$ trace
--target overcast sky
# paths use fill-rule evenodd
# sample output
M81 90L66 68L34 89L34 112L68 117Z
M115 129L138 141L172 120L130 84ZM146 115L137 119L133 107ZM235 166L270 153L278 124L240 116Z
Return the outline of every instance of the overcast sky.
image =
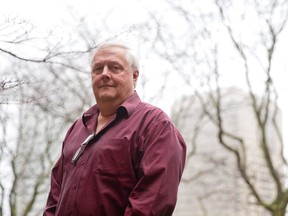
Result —
M132 24L138 22L145 21L147 18L147 12L145 8L150 7L150 9L156 9L165 13L165 4L163 4L163 0L145 0L141 1L129 0L106 0L102 1L90 0L52 0L48 1L38 0L0 0L0 15L9 16L13 17L14 16L27 20L34 24L37 28L45 30L69 27L69 25L63 26L62 22L71 22L71 12L79 16L82 16L88 19L95 20L102 16L109 14L113 14L106 20L108 25L115 26L115 31L118 31L121 26L127 24ZM288 99L286 99L286 95L288 95L288 87L287 82L288 78L287 65L279 67L279 71L284 69L287 73L283 75L279 78L279 83L281 93L280 104L283 114L283 126L285 132L288 127ZM202 7L208 7L206 3L210 1L203 0L194 2L202 2ZM283 55L278 56L278 59L282 60L288 56L284 52ZM288 137L284 131L284 134L286 141ZM288 38L287 30L284 37ZM170 21L174 21L172 17ZM283 45L287 47L287 43ZM229 68L229 64L227 61L227 65Z
M152 1L154 8L158 4L162 2L161 0L154 1L151 0L141 1L129 0L107 0L103 1L87 0L79 1L81 0L52 0L48 1L38 0L10 0L8 1L2 0L0 11L5 14L11 15L15 15L25 19L29 20L36 25L41 28L49 28L57 26L60 22L59 21L67 20L71 15L71 9L75 11L77 10L78 15L84 15L89 18L95 19L99 16L108 14L113 12L114 19L110 21L115 25L118 23L131 23L139 21L143 17L145 12L142 8L146 6L141 2L143 2L147 5L151 4Z

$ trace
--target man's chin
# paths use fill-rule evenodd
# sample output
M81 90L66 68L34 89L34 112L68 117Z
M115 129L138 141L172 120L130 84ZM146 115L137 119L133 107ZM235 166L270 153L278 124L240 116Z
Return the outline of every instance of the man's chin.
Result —
M102 101L110 101L115 100L115 95L111 94L101 94L100 96L99 94L99 99Z

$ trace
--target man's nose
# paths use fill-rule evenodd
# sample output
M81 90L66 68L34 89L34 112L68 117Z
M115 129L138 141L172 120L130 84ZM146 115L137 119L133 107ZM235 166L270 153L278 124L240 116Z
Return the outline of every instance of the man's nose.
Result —
M106 64L103 68L102 75L107 75L105 76L110 75L112 74L110 74L111 72L108 66Z

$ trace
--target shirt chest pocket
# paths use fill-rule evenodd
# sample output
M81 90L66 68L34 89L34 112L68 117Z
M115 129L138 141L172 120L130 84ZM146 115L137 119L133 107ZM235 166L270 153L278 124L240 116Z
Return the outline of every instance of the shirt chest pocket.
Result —
M130 157L130 141L126 139L110 139L98 145L97 142L93 151L93 155L94 171L96 174L105 175L115 176L130 175L133 170Z

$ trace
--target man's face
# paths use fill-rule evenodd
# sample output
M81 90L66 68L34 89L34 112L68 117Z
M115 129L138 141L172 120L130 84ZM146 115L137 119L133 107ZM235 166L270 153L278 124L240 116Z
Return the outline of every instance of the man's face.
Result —
M130 96L134 93L134 85L136 82L139 74L138 71L134 71L129 65L125 57L127 52L122 48L118 47L112 47L100 50L93 56L92 62L92 84L93 90L97 103L104 102L110 102L115 103L120 105L122 103Z

